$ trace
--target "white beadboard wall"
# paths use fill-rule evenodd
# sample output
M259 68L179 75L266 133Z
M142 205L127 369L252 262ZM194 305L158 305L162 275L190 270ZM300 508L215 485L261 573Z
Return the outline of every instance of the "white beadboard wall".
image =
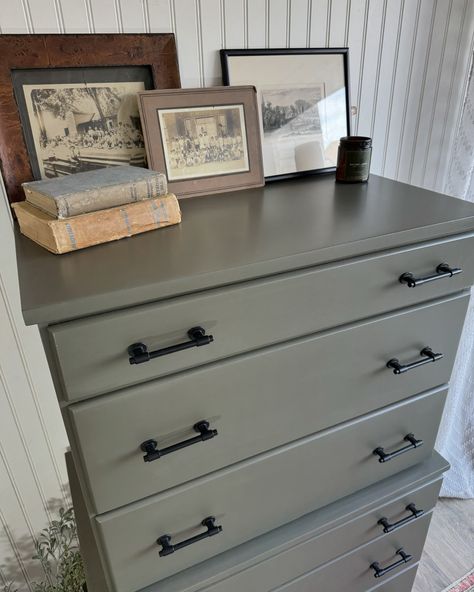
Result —
M467 81L469 57L473 50L474 0L0 0L0 33L155 32L175 32L177 39L183 87L220 84L219 48L229 48L349 46L350 52L351 104L358 106L358 114L353 117L353 133L373 136L374 146L372 172L441 191L444 186ZM67 443L37 330L25 327L21 319L10 215L4 194L0 198L0 578L0 584L13 580L21 591L32 590L31 582L42 576L31 559L34 537L60 505L68 503L67 479L63 462L63 453Z

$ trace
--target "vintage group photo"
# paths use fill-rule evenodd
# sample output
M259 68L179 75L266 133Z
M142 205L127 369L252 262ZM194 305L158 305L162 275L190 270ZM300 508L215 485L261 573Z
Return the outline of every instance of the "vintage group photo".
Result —
M248 171L249 167L247 143L243 107L239 105L158 110L162 133L167 174L170 181L208 176L213 176Z
M121 82L115 83L87 84L83 83L23 85L27 116L34 145L38 176L42 178L51 178L108 166L126 164L138 166L145 166L145 150L137 104L136 93L145 89L144 82Z

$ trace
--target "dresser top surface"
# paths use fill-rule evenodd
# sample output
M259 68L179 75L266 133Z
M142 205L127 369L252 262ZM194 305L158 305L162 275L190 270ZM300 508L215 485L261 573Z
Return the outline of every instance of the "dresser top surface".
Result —
M23 314L27 324L46 324L98 313L204 289L438 238L474 231L474 204L373 175L367 184L335 184L333 174L269 184L264 188L185 200L181 202L183 220L181 224L61 256L51 254L20 234L16 228L16 244Z

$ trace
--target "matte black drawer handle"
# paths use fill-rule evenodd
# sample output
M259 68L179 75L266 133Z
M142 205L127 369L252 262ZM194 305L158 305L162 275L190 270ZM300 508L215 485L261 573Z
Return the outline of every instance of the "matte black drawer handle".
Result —
M407 364L401 364L398 358L394 358L389 360L386 365L389 368L393 369L393 374L402 374L408 371L432 362L436 362L444 357L444 354L440 353L434 353L430 347L425 347L419 352L422 358L411 363Z
M377 524L383 526L383 533L389 533L415 520L424 514L424 510L418 510L413 503L406 506L406 510L410 512L410 515L392 524L388 520L386 517L380 519Z
M442 263L437 266L435 274L422 277L415 277L413 273L409 272L403 273L399 278L400 283L404 283L410 288L411 288L440 279L454 276L460 274L463 270L460 268L452 268L446 263Z
M384 463L389 461L411 450L423 446L423 440L417 440L412 432L404 437L404 441L408 441L410 444L390 453L386 453L383 447L377 447L373 452L374 455L379 456L379 462Z
M205 329L199 326L190 329L187 333L190 339L190 340L182 343L156 350L150 352L144 343L138 342L133 344L128 347L129 360L130 364L140 364L151 360L152 359L195 347L198 347L212 343L214 339L212 335L206 335Z
M157 539L157 544L163 546L159 553L159 557L163 557L174 553L174 552L205 539L216 535L222 532L222 526L215 525L215 518L211 516L204 519L201 524L208 529L205 532L175 544L171 544L171 535L163 535Z
M166 447L161 450L157 448L158 444L156 440L152 439L143 442L140 447L142 451L146 453L143 459L146 462L151 462L171 453L195 444L209 440L218 435L217 429L209 429L209 422L205 420L201 420L194 425L193 428L199 435L188 439L170 446Z
M380 567L380 563L378 561L374 561L370 566L374 571L374 576L379 579L390 571L392 571L401 565L407 563L413 559L413 555L410 555L402 549L398 549L397 553L395 554L400 555L401 559L400 559L391 565L387 565L387 567Z

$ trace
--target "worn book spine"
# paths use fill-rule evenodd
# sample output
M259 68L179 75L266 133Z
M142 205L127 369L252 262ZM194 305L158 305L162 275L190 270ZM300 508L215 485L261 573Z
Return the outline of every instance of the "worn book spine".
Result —
M110 208L166 195L168 191L166 176L162 173L157 173L132 182L126 182L115 185L98 186L90 190L67 194L56 198L57 217L61 219ZM40 193L35 190L30 189L26 183L24 187L27 202L33 193ZM33 204L37 207L41 206L32 199Z
M33 206L27 202L20 202L12 204L15 210L22 234L36 242L53 253L60 254L127 237L181 222L181 214L177 198L173 193L166 196L86 214L80 215L71 219L59 220Z

